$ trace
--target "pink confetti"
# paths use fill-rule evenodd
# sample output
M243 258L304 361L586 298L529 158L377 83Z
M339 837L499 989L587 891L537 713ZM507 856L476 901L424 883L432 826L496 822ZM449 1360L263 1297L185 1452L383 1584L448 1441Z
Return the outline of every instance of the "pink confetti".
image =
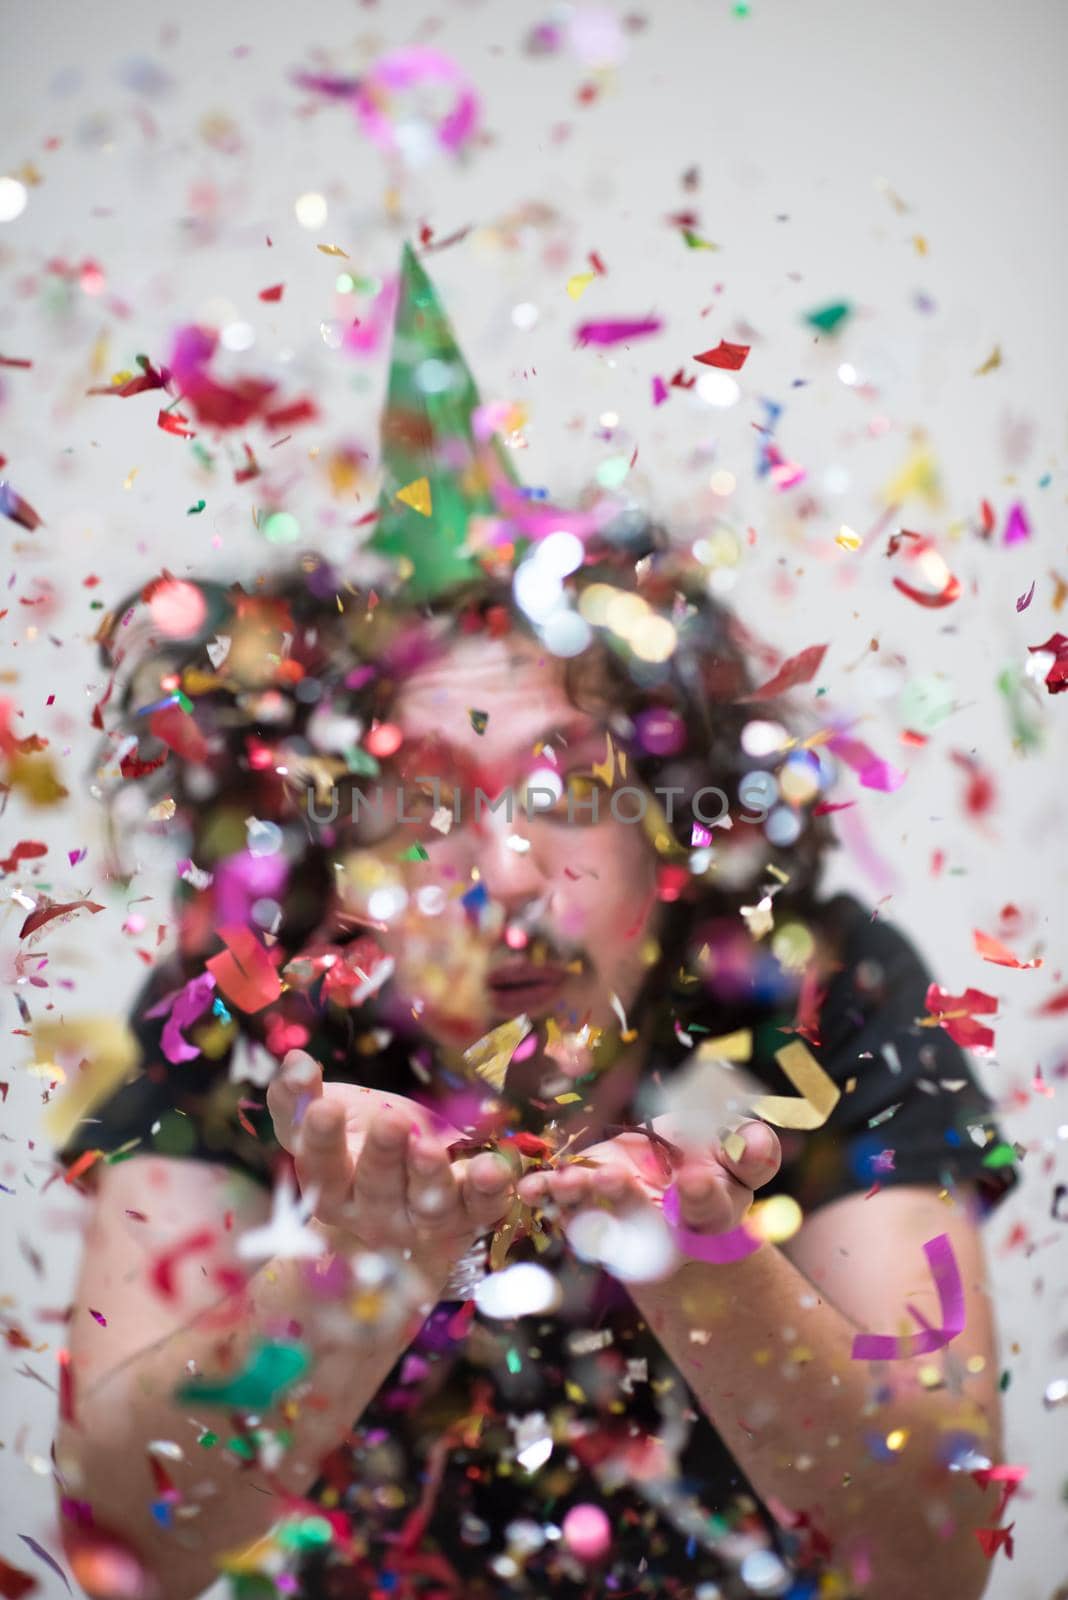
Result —
M1034 579L1029 589L1025 594L1017 598L1015 603L1017 612L1021 612L1027 609L1030 605L1033 599L1036 585Z
M1007 546L1026 541L1031 537L1031 527L1022 502L1016 501L1010 508L1003 537L1003 544Z
M841 735L836 735L828 741L827 748L857 772L862 786L884 792L895 792L905 781L908 774L879 757L863 742Z
M665 1192L663 1198L663 1214L677 1248L683 1253L697 1260L719 1264L740 1261L755 1253L764 1242L743 1226L718 1234L700 1232L686 1227L681 1221L681 1204L677 1184L673 1183Z
M660 318L651 316L643 319L624 319L587 322L580 325L576 331L576 338L580 346L591 344L603 347L657 333L664 326Z
M965 1297L959 1270L948 1235L940 1235L924 1244L923 1248L929 1263L940 1303L941 1328L932 1327L914 1306L905 1307L921 1327L921 1333L903 1336L859 1334L855 1337L852 1348L852 1359L871 1361L905 1359L934 1352L946 1346L963 1331L965 1324Z

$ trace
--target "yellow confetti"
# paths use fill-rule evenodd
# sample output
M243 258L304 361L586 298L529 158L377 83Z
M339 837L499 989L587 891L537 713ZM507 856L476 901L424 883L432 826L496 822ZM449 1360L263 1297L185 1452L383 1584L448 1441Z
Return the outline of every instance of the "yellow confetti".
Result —
M610 735L606 735L607 750L605 760L600 763L594 763L591 768L593 775L607 786L612 786L615 774L615 760L616 752Z
M567 292L573 300L577 300L595 280L596 274L592 273L573 274L567 281Z
M348 253L338 245L334 244L325 244L319 243L316 247L320 253L331 256L341 257L345 259L349 259Z
M923 499L933 506L941 505L942 500L937 463L931 451L921 446L913 451L899 472L887 485L883 491L883 497L887 504L895 506L914 496Z
M1002 363L1002 355L1000 345L996 344L988 357L975 371L974 375L983 375L1000 367Z
M132 489L133 484L139 472L139 467L135 467L129 472L124 481L123 486L124 490L128 491Z
M775 1059L787 1077L799 1091L800 1098L785 1096L761 1096L754 1102L753 1110L756 1115L775 1126L793 1130L811 1131L824 1125L840 1098L840 1090L801 1040L795 1040L775 1052Z
M56 1065L56 1056L78 1057L88 1063L77 1069L65 1094L50 1103L44 1115L45 1130L55 1145L62 1146L81 1120L120 1087L140 1061L140 1047L126 1021L112 1016L86 1016L67 1021L45 1020L33 1024L34 1070Z
M729 1034L701 1041L697 1054L699 1060L714 1059L736 1062L745 1062L751 1060L753 1047L753 1035L751 1029L740 1029Z
M742 1159L747 1148L745 1139L739 1132L735 1131L728 1134L723 1141L723 1150L729 1160L736 1163Z
M396 491L395 498L422 515L430 517L432 510L431 492L428 478L424 476L410 483L400 490Z
M861 548L862 538L846 525L843 525L835 538L835 543L842 548L851 551L855 551Z
M500 1090L503 1086L509 1063L517 1047L531 1030L530 1019L523 1014L496 1027L463 1052L463 1058L466 1065L496 1090Z
M560 1105L574 1103L582 1100L582 1095L575 1091L568 1091L554 1096L554 1102Z
M928 247L927 242L924 236L918 234L913 236L913 244L918 254L922 256L926 256L928 252Z

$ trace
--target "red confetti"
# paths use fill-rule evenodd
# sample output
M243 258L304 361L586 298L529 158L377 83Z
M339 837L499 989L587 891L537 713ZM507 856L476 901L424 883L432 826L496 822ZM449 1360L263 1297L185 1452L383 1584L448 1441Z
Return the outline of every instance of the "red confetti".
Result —
M188 427L188 418L176 409L166 409L160 411L158 415L157 424L160 429L178 437L187 438L195 438L195 431Z
M219 929L219 937L227 947L226 951L212 957L204 964L215 978L218 988L231 1004L246 1013L257 1013L278 998L281 992L281 982L267 950L249 929L239 925Z
M95 915L106 908L102 905L85 899L58 904L49 903L32 912L25 920L19 932L19 938L24 938L57 918L80 909L87 909Z
M1052 653L1055 659L1044 681L1051 694L1058 693L1068 689L1068 636L1058 632L1051 635L1045 643L1027 648L1030 653Z
M281 301L284 290L284 284L280 283L259 291L258 297L261 301L271 303L276 303Z
M176 1292L174 1280L176 1266L189 1255L209 1248L215 1238L211 1229L200 1229L188 1235L169 1250L157 1257L152 1267L151 1280L158 1293L167 1298L174 1298Z
M742 368L751 350L750 346L732 343L721 340L715 348L696 355L692 358L705 365L736 372Z
M978 930L973 930L976 952L986 961L1013 969L1033 969L1043 966L1043 958L1035 958L1029 961L1021 961L1002 943Z
M998 1002L996 998L976 989L968 988L960 996L953 996L933 982L928 988L925 1000L927 1010L937 1017L939 1023L955 1042L966 1048L993 1048L995 1038L993 1030L975 1020L975 1015L991 1015L996 1013Z
M141 369L141 375L129 379L120 385L111 384L92 387L85 392L90 395L105 395L123 398L128 398L143 392L167 388L171 378L171 374L166 367L155 368L146 356L138 355L136 360Z
M20 861L38 858L47 854L48 846L40 841L25 840L16 844L10 856L0 861L0 872L7 874L13 871Z
M23 358L13 358L0 355L0 366L11 368L24 369L31 369L33 365L31 360Z
M42 524L42 519L33 507L24 499L5 480L0 480L0 513L29 531L33 531Z
M39 1579L15 1567L0 1556L0 1595L6 1600L19 1600L39 1586Z
M740 697L741 703L768 700L790 689L810 682L819 670L828 646L821 645L808 647L797 655L786 660L770 680L749 694Z

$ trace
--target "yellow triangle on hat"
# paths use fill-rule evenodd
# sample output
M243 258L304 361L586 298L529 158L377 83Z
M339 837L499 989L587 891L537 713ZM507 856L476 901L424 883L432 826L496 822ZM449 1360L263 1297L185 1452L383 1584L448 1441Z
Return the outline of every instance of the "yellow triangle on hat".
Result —
M431 494L429 480L425 475L396 491L394 498L410 507L421 515L430 516L432 512Z

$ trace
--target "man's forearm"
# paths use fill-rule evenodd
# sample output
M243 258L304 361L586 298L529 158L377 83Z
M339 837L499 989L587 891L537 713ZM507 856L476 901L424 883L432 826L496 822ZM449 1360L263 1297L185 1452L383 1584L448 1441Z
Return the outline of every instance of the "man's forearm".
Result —
M759 1495L792 1511L807 1511L835 1548L836 1563L848 1578L853 1561L873 1574L863 1593L872 1600L904 1594L920 1569L933 1579L945 1562L948 1587L930 1593L981 1594L987 1565L972 1530L990 1517L990 1503L966 1474L951 1473L937 1463L948 1429L991 1435L981 1409L967 1399L921 1389L911 1372L896 1369L878 1394L866 1363L851 1360L854 1327L779 1250L768 1244L743 1261L719 1266L690 1261L664 1283L629 1286L631 1295L656 1338L684 1376L700 1406L725 1441Z
M442 1287L428 1282L426 1297L401 1320L379 1330L346 1318L346 1301L309 1294L306 1262L271 1261L257 1271L229 1305L225 1300L110 1371L76 1397L75 1421L60 1428L56 1458L71 1498L90 1502L95 1525L128 1543L160 1585L164 1600L181 1600L197 1594L217 1577L217 1558L263 1537L281 1510L278 1494L303 1496L315 1480L322 1458L342 1441L417 1332ZM246 1405L220 1409L177 1402L175 1392L194 1374L214 1379L241 1372L259 1343L281 1340L301 1343L311 1360L307 1378L281 1397L287 1414L276 1404L257 1412L264 1429L285 1430L288 1445L266 1472L228 1449L231 1411L249 1411ZM163 1528L150 1510L158 1495L150 1467L149 1443L162 1440L180 1445L184 1459L159 1458L179 1495L169 1527ZM209 1449L198 1445L192 1417L217 1430L219 1442ZM69 1523L64 1527L68 1549L77 1538L77 1529Z

